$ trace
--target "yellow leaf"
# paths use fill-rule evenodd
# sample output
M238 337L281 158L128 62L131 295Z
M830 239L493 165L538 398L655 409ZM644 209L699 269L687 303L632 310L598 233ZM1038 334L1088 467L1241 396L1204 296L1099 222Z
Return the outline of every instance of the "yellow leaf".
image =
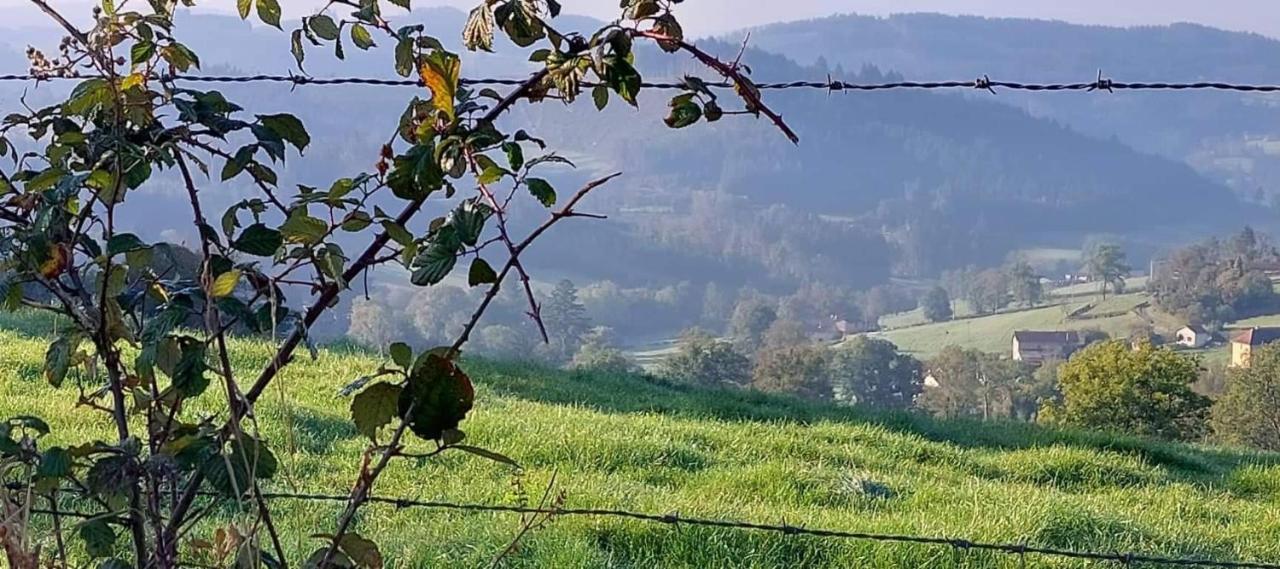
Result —
M230 295L234 290L238 284L241 276L241 270L233 269L219 275L215 280L211 288L210 294L215 298L220 298Z
M420 76L424 84L432 93L431 102L435 109L444 112L451 122L455 117L454 98L460 77L460 61L458 57L447 52L437 50L424 58L419 70Z
M132 73L123 79L121 83L121 90L127 90L134 86L143 86L145 83L145 75L141 73Z

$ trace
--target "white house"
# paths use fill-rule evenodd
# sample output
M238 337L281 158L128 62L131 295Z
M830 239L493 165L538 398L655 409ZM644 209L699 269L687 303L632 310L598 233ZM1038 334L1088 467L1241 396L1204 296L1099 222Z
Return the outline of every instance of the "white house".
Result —
M1213 334L1201 326L1195 325L1188 325L1176 331L1176 344L1190 348L1200 348L1206 346L1213 338Z

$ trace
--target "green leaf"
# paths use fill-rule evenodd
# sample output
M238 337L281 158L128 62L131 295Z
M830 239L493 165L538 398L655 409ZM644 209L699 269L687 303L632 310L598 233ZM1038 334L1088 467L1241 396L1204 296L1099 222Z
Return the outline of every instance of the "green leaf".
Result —
M436 354L429 354L421 359L409 376L406 387L399 396L398 405L399 415L408 421L410 430L422 438L428 440L440 440L445 430L456 428L472 407L474 400L474 389L469 378L449 360Z
M117 255L150 248L152 246L146 245L137 235L130 233L120 233L111 236L108 241L107 246L107 256L112 257Z
M413 235L406 230L403 226L391 220L383 220L381 224L385 232L387 232L391 239L401 246L407 246L414 242Z
M410 346L403 342L394 342L389 347L389 354L393 362L404 370L408 370L412 363L412 350Z
M44 373L46 380L55 388L60 387L70 367L71 356L75 348L70 337L64 335L59 337L50 344L46 351Z
M524 166L524 159L522 147L517 142L505 142L502 147L507 156L509 165L512 171L518 171Z
M274 254L283 243L283 238L280 232L261 223L257 223L246 228L232 243L232 248L251 255L267 257Z
M427 286L438 284L450 273L457 261L457 250L440 244L434 244L429 246L416 257L412 264L414 270L411 275L411 282L418 286Z
M695 124L702 116L702 109L697 103L693 101L691 94L686 94L672 99L670 103L670 111L668 116L664 120L665 124L670 128L679 129Z
M292 144L301 152L309 145L311 139L302 122L294 116L289 114L273 114L271 115L256 115L262 124L282 139Z
M546 207L551 207L555 205L557 198L555 190L546 180L539 178L528 178L526 183L532 195L536 198Z
M321 39L329 41L336 40L340 32L338 27L331 17L321 14L312 17L307 20L307 24L312 32Z
M256 0L256 3L258 15L262 22L280 29L281 8L278 0Z
M414 66L414 41L410 38L403 38L398 42L394 51L395 61L395 69L398 75L403 77L407 77L413 72Z
M280 228L286 242L307 245L312 245L319 242L325 235L328 229L328 224L317 218L309 216L301 209L297 209Z
M237 0L237 7L239 14L242 19L246 19L249 15L254 0Z
M391 423L397 415L398 402L403 388L393 384L382 382L370 386L354 397L350 409L357 431L372 440L376 440L376 434L378 429Z
M453 445L449 448L460 450L498 462L505 464L517 469L521 468L519 464L512 459L499 453L478 447L466 445Z
M42 454L37 473L40 476L48 478L59 478L65 476L71 472L72 458L70 454L66 449L59 447L52 447Z
M468 200L461 203L453 213L451 217L451 221L455 229L457 236L462 243L471 246L476 245L483 231L485 223L490 213L489 207Z
M599 84L592 88L592 92L593 102L598 110L602 110L607 107L609 100L609 88L604 84Z
M228 159L221 172L221 177L222 181L228 180L240 174L252 160L257 147L254 145L247 145L238 149L236 153L232 158Z
M82 523L78 531L85 544L85 550L88 555L95 558L108 557L113 553L114 545L116 538L116 533L104 519L92 519Z
M359 49L366 50L376 45L373 40L370 33L366 27L358 23L352 25L350 33L352 41Z
M139 40L130 48L131 64L135 66L145 63L156 53L156 47L153 42L144 40Z
M181 354L172 374L172 383L175 390L184 397L196 397L205 391L210 383L205 374L206 368L204 344L192 338L184 337L179 342Z
M481 284L491 284L497 282L497 275L493 268L482 258L477 257L472 263L469 270L468 281L470 286L477 286Z

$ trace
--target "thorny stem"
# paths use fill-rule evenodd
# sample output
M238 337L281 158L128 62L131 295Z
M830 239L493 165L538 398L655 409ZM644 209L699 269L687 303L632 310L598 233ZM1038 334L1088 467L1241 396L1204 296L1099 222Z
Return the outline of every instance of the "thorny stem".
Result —
M738 59L731 63L726 63L689 42L651 30L634 30L633 35L678 46L680 50L686 51L701 63L714 70L732 83L736 92L745 102L747 110L754 114L762 113L774 123L793 144L799 144L799 136L785 123L782 116L765 105L758 90L752 82L741 73Z

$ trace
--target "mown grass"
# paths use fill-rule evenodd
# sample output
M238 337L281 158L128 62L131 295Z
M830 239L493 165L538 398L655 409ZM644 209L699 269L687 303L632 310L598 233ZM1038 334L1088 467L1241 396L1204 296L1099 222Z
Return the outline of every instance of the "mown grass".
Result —
M471 360L466 364L478 384L478 406L463 426L471 442L507 454L523 464L523 488L536 496L553 474L571 506L615 508L861 531L937 536L1107 551L1131 550L1164 555L1280 561L1280 456L1219 448L1169 444L1124 437L1012 424L933 420L912 414L883 414L743 392L694 389L637 376L562 371ZM786 536L741 530L677 527L614 519L561 517L530 535L502 566L571 568L906 567L1019 567L1017 557L947 548ZM285 466L271 489L336 494L350 487L364 443L347 421L347 400L336 396L337 388L380 364L374 356L339 348L290 367L255 409L259 425ZM519 522L513 515L401 509L378 505L360 515L358 531L379 541L392 567L481 567L511 540ZM47 417L55 430L50 444L112 435L106 419L75 405L74 381L55 391L39 378L44 341L30 336L50 328L27 323L26 332L0 331L0 415L32 413ZM375 489L378 495L463 502L514 503L511 469L464 453L447 453L434 459L397 462ZM279 501L274 512L292 555L299 558L319 542L306 536L331 529L338 505ZM234 341L235 364L243 375L268 357L270 346L260 341ZM1027 557L1031 567L1089 567L1086 562ZM206 538L216 523L239 517L226 507L198 532ZM193 412L211 412L217 405L209 403Z

